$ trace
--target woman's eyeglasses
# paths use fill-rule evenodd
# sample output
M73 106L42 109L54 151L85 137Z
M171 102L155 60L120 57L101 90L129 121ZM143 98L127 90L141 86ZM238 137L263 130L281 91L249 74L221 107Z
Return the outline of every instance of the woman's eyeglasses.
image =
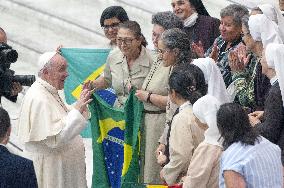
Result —
M135 38L122 38L118 37L117 39L117 43L120 44L124 43L126 45L131 45L133 40L135 40Z
M118 28L120 23L114 23L110 25L105 25L101 27L106 31L110 29L110 28L115 29L117 29Z

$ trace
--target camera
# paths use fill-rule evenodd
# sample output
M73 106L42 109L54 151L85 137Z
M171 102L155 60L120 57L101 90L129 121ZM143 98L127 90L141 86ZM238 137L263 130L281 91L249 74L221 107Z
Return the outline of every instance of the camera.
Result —
M0 43L0 91L1 95L10 96L12 91L13 82L17 82L21 84L23 86L31 86L35 80L35 76L33 75L15 75L15 72L12 70L10 68L11 63L15 63L17 61L18 55L17 51L15 50L10 46L5 43Z

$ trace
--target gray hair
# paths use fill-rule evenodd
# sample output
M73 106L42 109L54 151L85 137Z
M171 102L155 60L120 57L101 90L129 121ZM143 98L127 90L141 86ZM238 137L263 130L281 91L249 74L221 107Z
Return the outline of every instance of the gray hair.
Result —
M163 12L159 12L153 15L152 18L152 24L156 24L161 26L166 30L170 29L175 28L183 29L183 21L172 12L170 11L167 11Z
M245 15L249 15L249 13L248 9L244 6L235 4L230 4L232 5L229 5L221 10L220 14L221 18L228 16L232 16L233 17L233 21L236 26L241 26L242 22L242 17Z
M181 63L190 63L192 57L191 48L190 43L191 45L190 39L189 39L187 34L180 29L176 28L172 28L174 29L170 29L163 32L161 38L162 41L166 47L172 50L174 49L178 49L179 51L177 62L178 64Z
M42 77L43 73L43 71L47 69L48 70L50 70L52 66L52 62L50 59L44 66L42 69L38 71L38 76L41 77Z
M244 16L243 16L242 20L242 24L246 27L249 33L250 33L249 24L248 26L249 17L250 16L246 15Z

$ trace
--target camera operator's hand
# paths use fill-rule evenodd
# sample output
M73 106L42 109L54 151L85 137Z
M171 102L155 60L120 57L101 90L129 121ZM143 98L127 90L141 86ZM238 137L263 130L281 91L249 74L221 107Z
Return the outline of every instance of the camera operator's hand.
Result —
M23 88L21 84L18 82L14 82L12 83L13 85L12 84L11 96L14 96L19 95L17 94L21 92Z

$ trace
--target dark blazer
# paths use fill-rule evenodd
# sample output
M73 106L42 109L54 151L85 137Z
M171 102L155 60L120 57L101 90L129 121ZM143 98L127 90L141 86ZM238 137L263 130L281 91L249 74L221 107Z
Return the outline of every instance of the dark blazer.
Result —
M256 105L254 111L257 110L264 110L264 107L265 99L268 94L271 87L270 81L268 77L263 74L262 73L262 67L260 63L261 62L257 62L256 73L254 80L254 89L255 101Z
M206 52L209 47L214 43L214 41L220 34L219 28L220 22L217 18L212 17L208 16L198 15L198 17L195 24L191 27L184 27L184 30L188 35L192 42L196 42L201 41L203 45L204 49L204 52Z
M19 156L13 154L9 152L7 148L1 145L0 146L0 188L37 188L37 181L34 168L33 163L32 161Z
M283 130L284 124L284 112L282 98L280 88L278 82L276 82L276 83L272 85L265 101L264 110L264 120L263 122L256 125L256 129L260 132L260 134L266 138L270 141L278 145L281 149L282 160L282 164L284 164L284 128Z

